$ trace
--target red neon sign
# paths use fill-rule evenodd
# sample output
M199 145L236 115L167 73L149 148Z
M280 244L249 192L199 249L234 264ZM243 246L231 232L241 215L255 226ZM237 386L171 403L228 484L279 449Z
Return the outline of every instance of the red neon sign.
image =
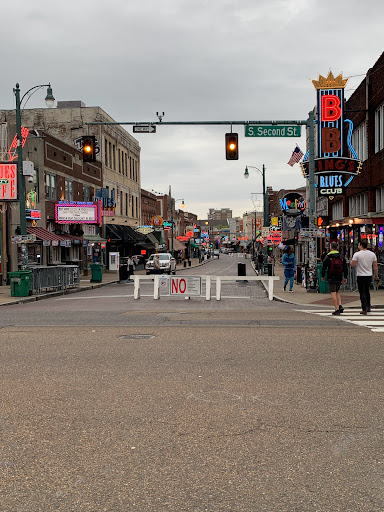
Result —
M17 201L17 165L8 163L0 163L0 201Z
M335 95L322 95L321 98L321 121L328 122L334 121L338 120L341 116L342 112L341 107L340 109L341 102L339 97Z
M16 150L17 148L17 135L15 135L8 152L9 158L8 160L11 161L15 160L17 158L17 154L15 151L13 155L11 154L12 150ZM29 133L29 129L24 127L21 127L22 143L22 147L24 147Z

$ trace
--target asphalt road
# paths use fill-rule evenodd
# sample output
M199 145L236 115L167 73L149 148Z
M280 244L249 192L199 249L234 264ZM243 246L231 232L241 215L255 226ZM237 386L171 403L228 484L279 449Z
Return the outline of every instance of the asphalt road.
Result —
M114 285L69 296L1 308L0 327L0 512L99 512L148 511L203 512L220 511L273 512L380 512L384 511L383 406L383 335L334 319L300 313L299 307L268 301L261 287L235 283L222 302L162 297L158 302L144 295L134 302L132 285ZM221 259L188 272L234 272L238 260Z

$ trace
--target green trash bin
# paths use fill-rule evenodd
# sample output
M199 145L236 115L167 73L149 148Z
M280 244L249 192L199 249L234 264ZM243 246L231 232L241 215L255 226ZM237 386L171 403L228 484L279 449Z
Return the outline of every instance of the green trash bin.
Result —
M328 269L326 272L325 277L325 281L322 280L322 273L323 263L318 263L317 267L317 271L319 287L319 292L322 293L329 293L328 284L328 279L327 281L328 273Z
M11 297L25 297L32 294L31 284L32 286L32 271L28 270L22 270L20 271L10 272L8 275L10 280L11 292Z
M92 282L102 282L103 265L101 264L96 263L92 263L90 266L92 274L91 281Z

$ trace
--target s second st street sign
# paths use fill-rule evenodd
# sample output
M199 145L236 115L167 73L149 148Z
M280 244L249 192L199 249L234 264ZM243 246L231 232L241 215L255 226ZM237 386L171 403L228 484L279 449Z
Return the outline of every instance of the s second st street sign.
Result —
M301 137L301 125L294 126L288 125L245 125L245 136L248 137Z

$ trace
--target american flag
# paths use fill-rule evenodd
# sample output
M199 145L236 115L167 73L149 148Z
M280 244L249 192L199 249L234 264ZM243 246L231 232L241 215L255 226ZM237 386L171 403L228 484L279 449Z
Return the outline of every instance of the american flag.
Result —
M288 165L292 166L300 161L300 160L303 156L303 153L298 146L296 146L289 161L288 160Z

